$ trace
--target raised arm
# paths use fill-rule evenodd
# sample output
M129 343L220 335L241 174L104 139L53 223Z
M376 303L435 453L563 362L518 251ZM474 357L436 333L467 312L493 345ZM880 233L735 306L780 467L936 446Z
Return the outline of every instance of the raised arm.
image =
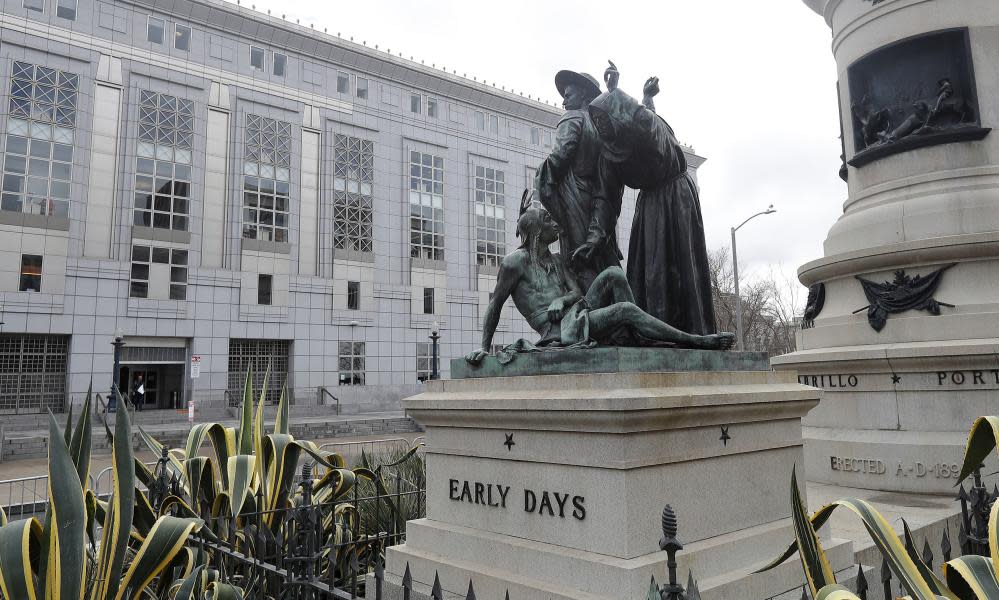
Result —
M655 108L653 98L660 92L658 77L653 76L647 80L643 87L643 99L642 104L648 109L653 112L655 112Z
M465 360L472 364L478 364L489 352L494 334L500 318L503 306L515 289L521 279L521 266L515 255L509 255L502 260L494 292L487 308L483 323L483 330L481 348L466 355Z

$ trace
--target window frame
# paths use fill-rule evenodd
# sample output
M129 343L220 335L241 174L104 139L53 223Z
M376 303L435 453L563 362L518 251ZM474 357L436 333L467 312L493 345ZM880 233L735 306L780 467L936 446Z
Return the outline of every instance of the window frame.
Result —
M354 89L355 97L365 100L369 99L369 86L370 82L368 78L357 76ZM364 82L363 86L360 82Z
M147 18L146 42L160 45L164 45L166 27L167 23L165 19L148 15ZM152 29L151 27L154 21L158 21L160 23L159 30L159 41L152 39Z
M347 295L346 308L349 310L360 310L360 302L361 298L360 283L359 281L347 281Z
M266 64L266 52L264 48L250 44L249 49L249 62L251 69L263 71ZM259 51L260 57L260 62L259 66L254 64L254 51Z
M56 0L56 16L70 21L75 21L78 10L78 0ZM72 10L72 16L68 16L59 13L65 10ZM71 8L63 5L71 5Z
M433 372L433 359L432 342L416 342L416 374L418 382L425 382L431 380Z
M288 56L283 53L273 52L272 69L272 74L277 77L285 77L287 73L287 68ZM279 62L280 64L280 74L279 71Z
M472 210L474 221L474 230L471 236L475 245L473 253L477 265L498 267L507 251L506 226L505 170L481 164L475 164L472 173ZM494 239L490 240L490 234Z
M194 102L180 97L141 88L139 94L137 121L139 125L134 174L133 225L171 231L190 231L192 211L194 175L193 150L196 127ZM158 217L165 217L166 224L157 224ZM160 201L166 202L166 206L159 206Z
M484 112L476 110L473 117L474 121L474 125L477 130L482 131L486 131L486 116Z
M423 287L423 314L431 315L435 314L435 287Z
M435 119L439 118L439 102L437 98L428 96L427 99L427 116Z
M133 243L131 247L129 283L129 298L149 298L150 270L152 264L167 264L170 269L170 281L168 291L168 300L179 301L187 301L187 294L190 254L188 249L159 246L154 246L149 243ZM166 252L167 260L156 260L157 251ZM136 284L145 285L145 291L141 294L136 293ZM137 257L137 249L147 250L145 258ZM138 277L135 273L143 271L141 267L145 267L146 277ZM178 259L183 255L183 260ZM136 269L137 264L140 268Z
M338 385L342 386L347 385L357 385L364 386L366 377L366 344L362 341L343 340L338 342ZM349 360L350 368L346 370L343 369L343 360Z
M444 157L419 150L409 149L409 168L406 174L409 206L410 257L440 261L444 260L446 215L445 214L445 193L446 161Z
M350 79L351 77L349 72L340 71L338 70L336 74L336 92L339 94L351 95L351 90Z
M257 305L269 306L273 304L273 274L258 274L257 299Z
M19 282L18 291L25 292L40 293L42 289L43 263L43 255L21 253L21 263L19 275ZM36 265L26 265L26 260L37 257L37 273L25 271ZM25 284L33 280L37 284L33 286Z
M531 127L530 132L530 140L532 145L536 145L541 146L541 132L540 128L536 127Z
M22 0L22 8L39 13L44 14L45 0Z
M191 44L193 36L193 27L179 23L174 23L174 49L187 52L191 52ZM179 43L182 38L180 34L181 29L186 29L186 47L180 47Z
M410 113L415 114L423 114L423 97L420 93L410 92Z

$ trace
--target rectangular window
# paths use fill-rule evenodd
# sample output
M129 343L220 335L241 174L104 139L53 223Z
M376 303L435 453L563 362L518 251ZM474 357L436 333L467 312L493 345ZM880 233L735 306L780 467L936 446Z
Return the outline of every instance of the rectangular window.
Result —
M422 113L422 102L421 95L417 94L411 94L410 107L412 113Z
M479 111L475 111L474 115L475 127L477 130L484 131L485 129L485 114Z
M21 254L21 266L19 287L19 291L40 292L41 288L42 264L42 255Z
M187 250L153 247L142 245L133 245L132 250L130 280L130 297L137 298L149 298L150 274L152 266L157 264L168 265L170 274L169 295L170 300L186 300L188 254Z
M506 253L505 192L505 174L502 170L476 165L474 177L474 207L476 234L476 261L478 265L498 267Z
M494 115L490 115L489 119L490 129L491 133L497 134L499 130L499 123L498 116Z
M272 285L273 279L272 275L266 274L259 274L258 277L257 304L262 305L272 305Z
M30 10L38 12L43 12L44 4L44 0L23 0L23 7Z
M289 340L238 339L230 338L228 352L228 375L227 386L231 402L236 402L243 397L243 391L248 371L251 372L251 384L254 389L263 389L263 380L269 369L269 377L265 401L271 405L277 404L286 384L291 387L289 379L290 345Z
M338 345L338 349L339 385L365 385L365 342L341 342Z
M189 51L190 47L192 31L190 27L176 23L175 28L175 48L184 51Z
M536 127L532 127L530 131L531 135L531 144L536 145L540 145L540 129Z
M163 42L165 27L165 20L149 16L147 20L147 41L157 44L162 44Z
M273 74L276 76L283 77L285 76L287 61L287 56L283 54L279 53L274 53L273 60Z
M290 123L246 113L243 171L243 238L279 242L288 242L289 220L292 128Z
M423 291L423 314L434 314L434 300L435 292L434 288L430 287L425 287Z
M139 137L136 154L134 225L188 232L191 197L192 169L192 150L194 130L193 102L168 95L140 89L138 111Z
M430 154L412 150L410 154L409 195L410 211L411 257L443 261L444 235L443 183L444 171L444 159Z
M360 282L354 281L347 281L347 308L350 310L359 310L360 306Z
M357 98L362 99L368 99L368 86L369 84L368 79L364 78L358 77L356 81L356 86L355 90Z
M66 391L69 336L28 335L22 334L4 334L0 339L0 414L21 413L44 413L50 410L60 412L66 409Z
M77 0L57 0L57 17L70 20L75 20L77 9Z
M545 131L544 136L544 145L547 146L552 146L553 140L553 135L551 131Z
M336 134L334 138L333 161L334 174L333 206L334 210L333 227L333 240L335 248L368 252L372 252L373 176L373 141L344 135Z
M416 357L416 373L418 381L423 382L430 380L432 372L432 344L429 342L417 342Z
M250 46L250 61L251 67L262 71L264 67L264 49L253 46Z
M434 118L438 118L438 103L437 99L433 98L428 98L427 103L427 116Z
M337 93L344 94L350 94L350 77L348 73L341 72L337 71L337 80L336 85Z
M14 61L12 67L2 190L0 210L61 217L68 217L74 150L75 122L79 92L79 79L77 75L45 67Z

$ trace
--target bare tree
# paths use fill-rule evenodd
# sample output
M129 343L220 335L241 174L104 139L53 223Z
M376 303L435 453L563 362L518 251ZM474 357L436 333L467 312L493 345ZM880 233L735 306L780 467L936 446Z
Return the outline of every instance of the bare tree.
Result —
M786 275L782 270L771 267L767 276L754 278L748 281L740 280L740 294L742 298L742 309L745 345L747 350L766 351L772 356L793 352L796 348L795 332L803 311L802 294L807 290L792 276ZM723 247L709 251L708 260L717 327L721 331L736 331L736 307L734 277L729 248Z

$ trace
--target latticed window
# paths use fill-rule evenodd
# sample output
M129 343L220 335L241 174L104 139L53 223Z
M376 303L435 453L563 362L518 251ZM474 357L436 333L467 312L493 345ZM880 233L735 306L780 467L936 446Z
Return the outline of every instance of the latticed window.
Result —
M2 210L40 215L67 217L69 213L69 204L74 148L74 134L79 92L79 75L17 61L12 65L4 167L2 197L0 204Z
M411 222L411 257L443 261L444 235L443 185L444 179L444 159L428 153L412 151L410 157L409 197Z
M169 266L169 299L174 300L186 300L188 254L187 250L145 246L146 245L133 245L130 276L130 297L137 298L148 298L151 277L150 273L152 265L160 264Z
M337 134L334 137L334 210L333 233L334 247L340 249L350 249L362 252L372 252L372 185L374 177L373 162L373 142L355 137Z
M138 127L139 131L136 165L134 224L149 227L187 231L189 226L192 150L194 131L193 102L165 94L142 90L140 94Z
M506 253L505 196L505 173L501 170L476 165L474 180L474 210L476 223L476 259L478 265L498 266Z
M0 413L43 412L50 409L55 412L64 410L66 398L66 377L69 336L28 335L0 335Z
M228 379L229 401L231 405L238 405L242 401L245 379L248 371L252 369L251 383L253 387L255 399L259 398L266 370L271 369L265 398L269 404L275 404L279 401L282 390L288 381L290 346L289 340L229 339Z
M339 342L338 351L339 385L365 385L365 342L347 342Z
M432 344L429 342L417 342L416 365L416 372L418 381L422 382L430 380L432 372Z
M290 193L291 143L292 139L290 123L247 113L246 119L243 173L243 238L280 242L288 242Z

